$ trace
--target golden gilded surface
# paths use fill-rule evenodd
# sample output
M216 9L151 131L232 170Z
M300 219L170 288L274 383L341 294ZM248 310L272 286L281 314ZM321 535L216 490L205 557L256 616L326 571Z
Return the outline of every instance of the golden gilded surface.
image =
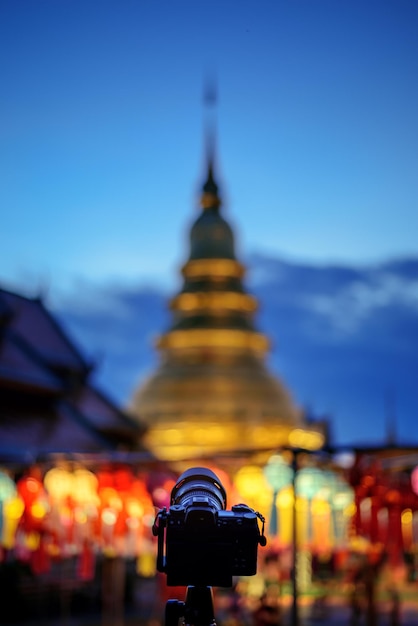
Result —
M221 204L219 197L214 193L208 192L206 192L202 194L200 202L202 208L205 209L213 208L215 207L219 207Z
M189 329L185 330L172 331L160 337L157 341L157 348L164 350L175 350L191 348L199 348L203 349L210 348L248 350L260 353L265 353L269 348L269 341L262 333L228 329Z
M193 279L209 277L214 278L242 278L245 273L245 267L236 260L226 259L220 259L212 258L210 259L199 259L187 262L181 270L184 277Z
M244 428L231 421L223 423L221 428L218 423L207 423L200 427L195 423L178 423L175 428L167 428L165 424L160 424L149 432L146 442L159 458L177 460L191 458L198 456L209 456L215 453L231 452L242 444L242 450L251 449L257 449L261 447L269 447L273 440L279 445L285 444L287 440L287 434L285 429L279 427L267 435L263 430L256 427Z
M221 426L217 421L210 421L200 425L191 419L189 422L181 421L173 425L169 420L166 424L160 423L151 429L146 436L146 443L160 459L177 461L237 452L250 454L261 449L274 450L287 446L293 446L294 436L294 429L289 425L270 424L268 427L262 424L239 424L235 421L224 421ZM311 431L304 431L303 441L305 449L319 449L323 444L324 439L322 433Z
M194 293L182 293L172 299L170 303L171 310L185 311L211 310L214 311L233 310L247 312L254 312L257 308L257 300L249 294L233 292L198 292Z
M298 432L304 433L302 414L294 405L290 395L280 381L269 373L260 357L245 355L241 356L221 355L217 349L204 360L200 350L195 353L189 353L189 359L183 351L180 358L168 357L151 377L140 387L133 401L136 411L150 427L145 440L157 457L167 460L177 460L240 449L252 451L278 447L302 440Z

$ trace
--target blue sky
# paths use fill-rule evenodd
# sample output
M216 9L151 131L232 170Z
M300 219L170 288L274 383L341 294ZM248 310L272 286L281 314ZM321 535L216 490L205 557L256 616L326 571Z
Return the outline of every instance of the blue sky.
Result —
M218 175L225 201L225 215L236 228L240 256L256 251L318 263L332 260L360 264L417 253L418 211L418 2L375 0L175 1L3 0L0 9L0 190L2 258L0 280L3 285L56 291L70 288L81 278L100 283L154 281L169 286L185 256L186 230L194 216L204 165L202 88L209 71L218 76Z

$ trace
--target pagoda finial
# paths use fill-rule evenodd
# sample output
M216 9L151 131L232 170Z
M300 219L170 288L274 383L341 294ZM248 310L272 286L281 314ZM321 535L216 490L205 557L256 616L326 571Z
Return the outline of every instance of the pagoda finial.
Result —
M201 199L201 205L204 209L215 208L219 208L221 202L218 193L218 187L215 181L214 176L215 146L216 135L215 126L215 116L214 111L217 101L217 91L216 84L213 77L207 78L204 90L204 103L206 111L205 133L206 137L205 145L207 169L207 178L202 189L203 193Z

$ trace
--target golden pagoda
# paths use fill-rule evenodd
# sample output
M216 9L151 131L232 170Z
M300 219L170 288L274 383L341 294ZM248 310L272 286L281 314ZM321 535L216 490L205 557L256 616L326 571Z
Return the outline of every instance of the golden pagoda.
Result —
M171 300L172 322L170 328L156 341L160 356L159 369L135 392L132 404L133 413L148 427L145 443L161 460L173 460L207 458L218 453L225 454L240 451L246 454L287 445L316 449L322 445L323 434L305 427L302 413L294 404L286 388L266 367L265 358L270 346L267 337L256 329L253 320L258 301L242 286L246 268L236 259L233 231L221 213L221 201L214 175L213 142L208 141L207 160L207 178L202 190L199 215L191 227L189 256L182 269L183 285L180 292Z

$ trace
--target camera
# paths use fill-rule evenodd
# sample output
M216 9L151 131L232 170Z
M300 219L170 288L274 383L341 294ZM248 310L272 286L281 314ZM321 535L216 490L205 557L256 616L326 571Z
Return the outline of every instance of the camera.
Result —
M167 586L210 586L231 587L234 576L248 576L256 573L258 545L266 545L263 516L244 504L232 506L231 510L226 510L226 492L219 479L211 470L201 467L195 467L184 472L178 480L171 493L170 507L158 511L152 531L158 538L157 570L167 574ZM263 526L260 533L259 520Z

